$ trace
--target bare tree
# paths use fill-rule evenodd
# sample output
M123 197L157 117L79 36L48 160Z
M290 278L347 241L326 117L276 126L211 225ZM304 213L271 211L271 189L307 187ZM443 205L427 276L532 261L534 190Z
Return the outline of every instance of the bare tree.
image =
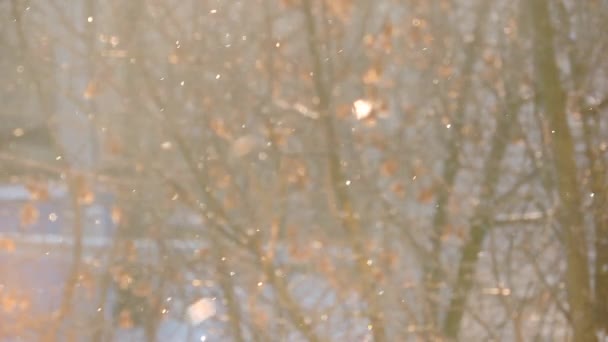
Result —
M602 1L475 1L263 0L224 2L213 0L173 1L23 1L0 2L0 44L6 53L0 58L1 90L0 162L2 166L0 225L20 227L0 231L1 260L0 314L16 326L10 330L0 326L0 336L27 336L32 339L153 340L202 338L243 341L304 340L503 340L562 339L593 342L606 334L608 259L607 177L606 62L603 58L608 42L602 35L608 8ZM61 299L42 310L36 284L15 281L30 261L48 265L51 253L61 260L62 283L46 286L43 296L59 295ZM14 189L27 189L27 196L16 200ZM60 224L58 233L45 227Z

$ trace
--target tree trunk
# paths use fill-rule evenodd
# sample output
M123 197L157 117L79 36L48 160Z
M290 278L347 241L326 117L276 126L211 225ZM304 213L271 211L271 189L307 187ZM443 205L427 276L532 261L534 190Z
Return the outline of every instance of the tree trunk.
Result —
M544 101L545 114L552 132L551 148L556 169L558 189L562 212L560 219L566 251L567 265L566 278L567 298L569 305L574 341L597 341L594 324L588 264L587 260L588 252L584 227L584 217L580 209L581 199L577 177L577 169L575 157L574 145L567 119L565 93L561 87L558 67L556 62L553 44L553 30L551 26L549 8L546 0L530 0L528 4L532 20L532 26L534 33L534 54L539 85L539 91Z

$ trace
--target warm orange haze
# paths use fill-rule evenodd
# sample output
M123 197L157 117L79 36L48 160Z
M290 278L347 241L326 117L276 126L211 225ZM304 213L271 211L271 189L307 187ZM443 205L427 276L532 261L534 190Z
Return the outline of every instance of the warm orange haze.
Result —
M604 0L128 0L0 0L0 341L559 341L592 342L608 340L608 37L608 3Z

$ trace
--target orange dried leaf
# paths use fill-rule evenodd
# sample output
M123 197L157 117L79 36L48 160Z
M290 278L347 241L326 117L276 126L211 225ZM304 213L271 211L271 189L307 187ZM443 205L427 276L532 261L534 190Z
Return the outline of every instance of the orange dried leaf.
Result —
M257 327L262 328L267 328L269 320L268 314L266 312L259 310L257 310L253 316L254 318L253 322Z
M122 328L125 329L132 328L134 325L132 318L131 312L128 310L122 310L119 315L118 325Z
M299 246L294 244L289 247L289 252L291 257L296 261L301 262L309 260L312 256L312 250L307 246Z
M87 188L88 189L82 190L84 191L79 194L79 199L80 203L87 205L91 204L94 202L95 198L95 194L91 190Z
M78 176L75 180L75 188L77 199L80 204L87 205L93 203L95 199L95 195L84 177L85 176Z
M96 80L91 80L87 85L82 96L86 99L91 99L99 94L99 82Z
M334 0L326 2L329 6L329 10L337 17L342 20L346 20L348 17L351 10L352 4L352 0Z
M17 300L13 296L7 295L2 297L2 311L6 313L10 313L14 311L17 305Z
M380 80L381 76L379 71L376 67L372 67L365 73L363 77L363 81L364 83L369 85L373 84L377 84Z
M118 207L114 206L111 211L111 216L113 223L117 225L120 224L123 215L122 214L122 209Z
M388 38L392 37L393 33L393 26L391 22L389 21L387 21L384 26L383 29L383 33L386 38Z
M305 186L308 182L309 176L307 166L303 161L299 160L290 160L286 165L287 178L287 182L301 188Z
M232 194L228 194L223 200L223 205L226 209L230 210L235 208L237 204L237 200L236 196Z
M227 140L232 138L232 136L226 126L224 121L220 119L212 119L209 124L210 127L213 132L218 136L222 138Z
M222 189L225 189L229 187L232 183L232 178L230 174L221 174L217 177L219 177L216 182L218 187Z
M392 159L391 159L384 161L381 166L381 173L385 176L393 176L396 172L398 168L398 164L396 160Z
M245 135L235 140L232 146L232 154L238 157L243 157L247 155L255 148L257 143L255 137L249 135Z
M336 114L338 118L343 119L347 118L348 117L352 114L353 108L352 104L345 104L338 106L336 109Z
M150 284L145 282L140 282L135 286L134 286L132 291L135 296L141 297L145 297L151 294L153 290Z
M180 59L179 55L175 53L172 53L168 55L167 59L169 63L175 65L175 64L179 64L180 60Z
M281 5L285 7L292 7L297 5L300 3L296 0L281 0Z
M30 194L30 198L33 200L46 201L49 197L49 193L48 189L45 184L37 183L31 183L27 185L26 186L26 187Z
M33 203L29 202L28 202L21 208L20 215L20 221L23 226L29 226L35 224L38 220L39 216L39 212L38 210Z
M434 190L432 187L428 187L420 191L417 198L419 202L426 204L432 202L434 195Z
M0 250L11 252L15 251L16 247L16 245L14 241L11 239L3 238L1 239L0 240Z
M397 195L398 197L403 198L405 195L405 187L403 183L401 182L395 182L391 187L391 191Z
M451 77L454 71L453 67L449 65L442 65L439 67L437 72L440 77L445 78Z
M118 284L120 288L124 290L129 288L133 282L133 279L128 273L124 273L120 275L117 281Z
M110 154L115 155L120 154L124 151L124 147L121 141L116 137L110 137L110 138L106 140L105 145L106 149Z

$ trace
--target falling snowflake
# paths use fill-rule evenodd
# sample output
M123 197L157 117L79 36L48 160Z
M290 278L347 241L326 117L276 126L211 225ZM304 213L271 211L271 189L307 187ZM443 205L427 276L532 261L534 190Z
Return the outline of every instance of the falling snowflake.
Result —
M208 319L216 314L216 309L215 304L213 300L209 298L202 298L189 306L187 311L187 315L189 320L192 325L196 325Z
M170 150L172 147L172 143L170 141L166 141L162 143L161 144L161 148L164 150Z

